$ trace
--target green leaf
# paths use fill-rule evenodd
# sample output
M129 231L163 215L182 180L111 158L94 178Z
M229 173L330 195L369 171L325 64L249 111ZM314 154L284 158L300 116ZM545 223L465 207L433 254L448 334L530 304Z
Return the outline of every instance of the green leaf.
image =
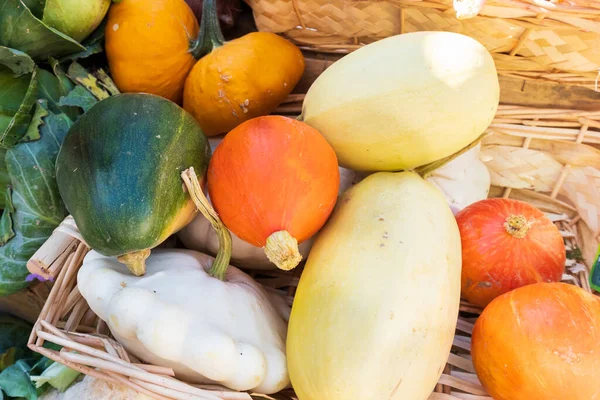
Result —
M54 58L50 58L49 61L55 76L59 79L62 89L66 94L73 89L74 85L62 67L60 62Z
M35 65L34 61L27 54L15 49L7 48L9 47L0 46L0 64L1 64L7 67L12 71L15 76L19 76L32 73Z
M98 101L88 90L81 86L77 86L66 96L61 97L59 104L62 106L76 106L81 108L85 111L89 110L92 106L98 102Z
M44 370L42 374L38 376L31 376L30 378L35 384L36 388L41 388L44 384L48 384L58 390L64 392L77 378L80 374L80 372L73 370L62 364L58 363L53 363L48 368Z
M6 192L10 184L10 178L7 169L5 159L6 149L0 147L0 209L3 209L5 206L5 198Z
M0 372L7 368L15 363L18 358L22 357L23 351L16 347L11 347L4 353L0 355Z
M46 1L44 0L23 0L23 3L27 6L34 16L36 16L38 19L42 19L44 11Z
M0 313L0 354L5 353L11 348L15 347L21 349L24 353L26 357L30 357L34 354L27 347L27 342L33 326L27 322L21 319L5 313Z
M37 400L38 397L36 389L31 382L29 373L31 368L25 360L18 360L16 363L10 366L0 373L0 388L10 397L24 398L28 400Z
M28 284L25 280L28 274L26 264L28 260L46 240L68 213L59 195L55 177L55 161L62 142L72 122L65 114L56 114L49 112L49 115L43 118L44 123L40 128L41 140L20 143L7 151L6 156L7 167L13 187L12 199L15 210L13 218L15 235L6 245L0 248L0 296L11 294L25 288Z
M22 0L2 0L0 7L0 45L16 49L28 54L33 60L46 60L49 56L58 57L85 50L83 46L71 38L56 30L45 25L40 19L36 18L29 8L24 4Z
M110 77L102 68L99 68L94 74L98 79L103 87L107 89L110 93L112 95L116 95L120 93L120 92L113 80Z
M49 110L56 114L63 112L65 113L73 120L81 113L79 109L69 106L60 106L60 98L68 94L73 89L74 85L66 75L62 76L58 75L63 72L60 66L56 66L56 71L54 74L48 71L42 69L38 69L38 97L45 99L48 101Z
M9 148L18 143L26 132L32 119L34 108L34 104L37 98L38 94L37 68L35 68L33 73L29 77L30 80L26 91L17 110L12 117L4 130L0 132L0 147Z
M103 100L111 95L104 89L95 76L88 72L85 68L75 61L71 63L68 69L67 74L73 81L78 83L85 87L89 91L99 100Z
M65 61L72 61L86 58L94 54L99 53L103 51L103 41L104 37L107 18L104 18L102 22L91 35L82 42L82 44L85 48L85 50L65 56L60 59L61 63Z
M31 85L33 75L25 75L17 77L13 75L12 71L5 67L0 66L0 138L6 132L11 129L15 122L13 119L19 111Z
M5 207L0 218L0 246L5 245L9 240L15 236L15 233L13 229L13 224L12 215L14 212L14 207L12 203L11 194L11 190L7 189L5 193Z
M21 139L20 142L32 141L40 139L39 126L43 123L42 118L48 115L48 111L43 107L41 102L36 102L34 115L28 128L25 134Z

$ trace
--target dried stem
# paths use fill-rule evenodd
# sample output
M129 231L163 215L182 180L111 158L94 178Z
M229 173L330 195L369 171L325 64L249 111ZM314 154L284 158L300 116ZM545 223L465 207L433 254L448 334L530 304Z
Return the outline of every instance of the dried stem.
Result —
M231 256L232 240L229 231L225 226L212 206L204 194L196 175L193 166L182 173L182 177L186 186L195 205L200 211L210 222L217 233L219 240L219 250L211 268L209 272L210 275L221 280L224 280Z

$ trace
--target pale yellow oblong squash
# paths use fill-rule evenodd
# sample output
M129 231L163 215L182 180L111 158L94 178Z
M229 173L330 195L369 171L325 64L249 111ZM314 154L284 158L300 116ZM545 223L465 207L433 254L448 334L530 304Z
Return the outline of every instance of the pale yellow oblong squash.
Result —
M341 166L360 171L395 171L414 168L453 154L470 143L485 131L493 119L499 104L499 82L493 58L484 46L468 36L450 32L417 32L393 36L365 46L343 57L322 73L309 89L304 100L301 119L321 132L335 150Z
M409 172L395 173L382 172L371 175L344 193L330 219L315 241L300 280L292 308L287 339L288 367L292 384L300 400L426 400L434 388L448 358L456 326L460 299L461 247L459 232L455 219L441 192L416 174Z

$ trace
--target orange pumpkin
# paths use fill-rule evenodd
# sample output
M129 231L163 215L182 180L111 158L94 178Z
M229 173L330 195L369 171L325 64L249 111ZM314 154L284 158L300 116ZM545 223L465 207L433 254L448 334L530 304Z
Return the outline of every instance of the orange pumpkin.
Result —
M516 289L497 298L485 309L477 321L473 330L471 351L474 365L480 381L495 400L588 400L600 398L600 299L578 287L562 283L538 283Z
M208 191L213 205L225 225L239 238L255 246L264 247L267 257L280 268L286 270L294 268L301 260L298 244L310 238L324 225L336 203L340 181L337 159L333 149L318 131L306 124L296 120L280 116L263 116L244 122L230 132L216 148L209 164L208 177Z
M196 61L189 48L198 36L198 23L191 9L184 0L123 0L110 6L105 33L105 49L112 78L121 92L143 92L161 96L181 104L185 80Z
M459 212L456 217L461 235L462 255L461 294L468 302L483 308L499 295L522 286L539 282L557 282L561 280L566 258L566 252L563 239L557 227L538 209L527 203L512 199L490 198L473 203Z
M289 41L273 33L267 32L254 32L225 43L220 30L216 11L215 0L204 1L199 45L195 52L196 56L205 54L194 66L185 83L183 107L196 118L206 135L211 136L225 133L246 120L271 113L291 92L302 76L305 64L301 51Z

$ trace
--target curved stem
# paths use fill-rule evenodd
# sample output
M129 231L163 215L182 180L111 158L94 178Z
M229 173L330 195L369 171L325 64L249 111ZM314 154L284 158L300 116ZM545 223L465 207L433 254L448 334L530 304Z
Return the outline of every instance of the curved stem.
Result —
M138 251L124 254L116 258L118 261L126 265L130 272L137 276L141 276L145 274L146 270L145 261L150 255L151 251L150 249L146 249Z
M211 268L208 273L217 279L224 280L231 256L232 246L232 240L229 231L220 219L218 215L207 199L200 185L193 167L190 167L181 174L183 180L194 203L199 210L210 222L217 233L219 241L219 250Z
M432 173L439 168L440 168L456 158L461 155L468 151L477 145L489 133L485 132L468 145L456 152L448 156L441 159L425 165L416 168L415 171L417 173L424 179L428 177Z
M204 0L203 3L200 30L199 36L193 44L190 50L193 56L198 60L216 48L222 46L225 42L219 23L216 4L216 0Z

